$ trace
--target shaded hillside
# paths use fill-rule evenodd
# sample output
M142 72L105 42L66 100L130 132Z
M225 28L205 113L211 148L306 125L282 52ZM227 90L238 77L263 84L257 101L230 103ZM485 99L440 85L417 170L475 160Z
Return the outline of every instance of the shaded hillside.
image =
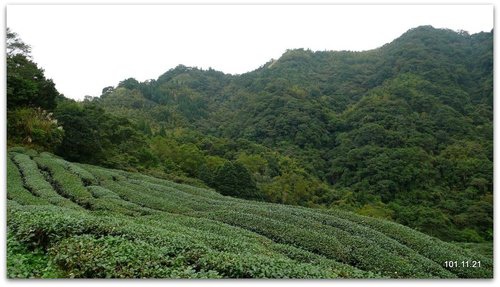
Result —
M447 278L492 278L492 260L403 226L383 220L365 217L335 209L321 210L243 200L221 195L213 190L184 185L140 174L69 162L47 153L39 153L21 148L9 149L7 161L8 218L7 277L146 278ZM480 268L444 268L444 261L480 261Z

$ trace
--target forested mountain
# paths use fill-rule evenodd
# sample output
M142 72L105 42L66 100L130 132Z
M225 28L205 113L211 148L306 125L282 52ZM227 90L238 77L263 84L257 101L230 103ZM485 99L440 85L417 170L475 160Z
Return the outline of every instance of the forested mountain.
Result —
M64 129L64 136L52 151L68 160L147 173L155 176L204 187L211 187L223 194L250 199L326 209L341 208L365 215L390 219L445 240L479 242L493 238L493 32L473 34L422 26L410 30L392 42L373 50L363 52L288 50L279 59L270 61L254 71L239 75L229 75L218 71L179 66L152 80L140 82L132 78L123 80L115 87L106 87L99 98L88 98L82 103L59 98L56 108L47 107ZM35 140L23 144L36 148L40 145Z

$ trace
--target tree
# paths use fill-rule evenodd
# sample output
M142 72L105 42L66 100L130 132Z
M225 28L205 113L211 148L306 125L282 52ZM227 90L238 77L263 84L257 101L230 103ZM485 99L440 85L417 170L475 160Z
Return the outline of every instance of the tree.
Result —
M31 60L30 50L30 46L26 44L19 38L17 34L7 29L7 41L6 45L7 55L7 104L8 110L12 110L18 107L39 107L50 110L54 108L56 104L56 98L60 96L52 80L45 78L43 69L39 68L36 63Z
M224 165L217 169L213 181L213 183L217 191L224 195L234 196L237 197L251 199L257 199L262 198L258 191L255 183L251 176L250 172L239 162L226 162Z
M98 110L94 108L85 108L75 102L67 102L59 105L55 112L56 116L59 120L65 130L66 134L61 145L57 151L58 154L69 160L82 162L95 163L101 162L105 158L104 147L104 140L99 131L99 124L105 121L103 114Z
M31 48L29 45L25 43L19 38L18 34L12 31L7 26L6 37L6 45L7 57L12 57L18 54L22 55L28 58L32 57L31 56Z
M62 127L59 126L57 121L48 110L52 110L56 105L56 98L60 96L52 80L45 78L43 69L39 68L30 58L31 48L20 39L17 34L7 28L7 35L6 48L7 56L6 60L7 68L7 132L9 145L16 145L20 144L43 150L53 151L56 146L61 142L64 133Z
M109 114L92 102L83 103L79 103L71 101L67 101L59 104L55 112L56 117L58 118L65 131L65 136L61 144L57 150L57 154L69 160L103 165L118 168L123 168L138 167L142 164L146 165L150 165L154 164L147 152L137 147L142 147L146 146L144 138L132 124L128 119L117 117ZM141 163L141 159L148 161Z
M127 78L129 79L124 80L119 83L118 87L122 87L130 90L139 89L140 85L140 84L136 79L132 78Z
M113 92L114 91L114 87L112 86L108 86L104 88L103 88L101 93L101 97L104 97L109 94Z

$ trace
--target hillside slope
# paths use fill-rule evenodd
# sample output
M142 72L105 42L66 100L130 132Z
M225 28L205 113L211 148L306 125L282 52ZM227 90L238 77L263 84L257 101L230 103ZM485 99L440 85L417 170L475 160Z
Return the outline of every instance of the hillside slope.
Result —
M493 277L492 260L403 226L387 221L365 217L333 209L324 210L250 201L220 195L212 190L192 187L139 174L68 162L50 154L15 148L9 150L7 162L8 232L8 277L33 277L134 278L366 278L380 277L401 278L489 278ZM480 267L461 268L461 261L480 261ZM444 268L444 261L458 261L460 266L454 268Z
M289 50L278 59L269 62L254 71L238 75L229 75L215 71L179 66L166 72L155 80L140 82L130 78L121 82L114 88L109 86L101 96L82 105L102 107L108 113L131 120L147 137L144 155L122 148L118 154L128 153L121 162L143 162L150 157L156 161L144 165L179 175L186 174L221 192L216 171L228 161L243 163L256 183L255 196L270 202L304 206L339 207L360 213L389 219L447 241L478 242L492 241L493 235L493 32L472 34L422 26L411 29L393 41L379 48L362 52ZM97 162L95 152L85 158L80 144L88 141L91 151L95 150L93 143L101 140L103 133L90 127L84 134L79 123L88 122L88 118L63 121L69 112L56 110L55 115L60 119L69 138L56 153L67 159L119 168L114 159ZM131 137L124 128L126 137L110 133L109 141ZM100 154L111 155L117 148L110 148ZM75 134L81 134L75 145Z

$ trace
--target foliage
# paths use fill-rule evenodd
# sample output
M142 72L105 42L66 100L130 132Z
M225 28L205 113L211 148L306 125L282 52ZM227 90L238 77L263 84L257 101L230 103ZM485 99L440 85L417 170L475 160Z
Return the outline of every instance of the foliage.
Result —
M7 127L8 141L10 145L20 144L41 150L54 151L54 148L62 142L64 135L64 130L53 116L53 114L39 108L35 109L31 108L20 108L12 111L8 111L8 118Z
M492 192L492 33L469 34L423 26L410 30L394 41L377 49L364 52L315 52L301 49L289 50L278 59L265 64L257 70L238 76L180 66L168 71L157 79L144 82L128 79L120 83L117 89L106 93L98 103L110 113L126 114L158 136L153 142L154 154L162 160L158 163L166 172L200 178L208 185L219 189L224 185L213 179L218 169L235 161L242 163L250 172L260 194L268 201L307 206L340 206L366 214L386 217L448 240L478 240L471 230L484 239L491 239L491 207L483 198ZM283 170L288 157L295 167L290 173ZM175 135L181 128L184 136ZM432 219L424 218L431 215L437 216Z
M239 162L227 162L217 169L214 176L213 180L213 184L217 190L221 192L221 194L250 199L253 198L259 198L258 191L249 171Z
M37 196L28 190L25 186L25 180L23 180L22 176L19 169L16 166L10 157L7 160L7 199L16 201L17 203L25 205L39 205L50 204L45 199Z
M6 36L6 43L7 57L11 57L15 55L20 54L27 57L30 57L31 51L31 47L20 39L18 34L14 32L7 27Z
M64 128L66 135L57 150L57 153L65 158L82 162L91 163L123 168L129 168L133 167L138 168L142 165L149 165L154 164L155 160L146 149L136 147L145 146L144 137L127 119L110 115L103 110L92 103L88 103L80 104L70 101L59 104L55 111L55 115Z
M7 129L8 143L12 146L21 144L39 149L53 151L55 146L59 144L63 137L63 131L56 120L50 112L56 105L56 100L62 96L56 90L53 81L45 78L43 69L39 68L36 63L31 60L31 51L30 46L23 42L15 32L7 28L7 40L6 45L7 55L6 59L7 73L7 89L6 93L7 99Z
M13 267L11 276L43 276L32 273L32 266L43 266L44 276L70 278L374 278L382 277L397 278L492 278L492 259L445 242L392 222L358 215L334 209L322 210L244 200L221 195L213 190L193 187L135 173L67 162L47 153L33 154L33 160L21 148L9 153L15 164L10 166L11 173L18 167L22 180L12 180L10 185L20 185L32 182L25 175L47 174L46 178L38 184L53 187L54 193L62 199L66 196L74 204L81 208L74 209L58 205L34 205L28 202L17 202L14 195L8 202L7 224L14 246L8 254L8 264L15 267L20 256L33 256L40 259L22 259L29 264L19 271ZM481 260L481 268L444 268L444 260ZM86 186L84 178L92 178L95 185ZM117 205L97 205L103 202L113 202ZM24 192L21 187L8 192ZM135 208L139 213L126 212Z
M37 66L37 64L32 61L26 56L22 54L7 55L7 106L10 111L18 107L40 107L44 109L53 109L56 105L56 99L61 96L57 91L52 80L45 78L44 71Z
M182 261L164 254L167 252L146 243L145 242L128 240L122 237L109 236L97 238L87 235L82 235L69 238L57 244L49 251L54 257L54 262L66 272L63 277L78 278L191 278L204 273L196 274L192 268L184 266ZM208 277L213 276L215 277L216 273L207 273Z
M7 258L10 258L7 262L7 277L11 279L18 278L57 278L61 276L59 271L50 260L46 253L45 253L40 249L30 250L24 245L15 239L13 235L7 232Z
M473 34L423 26L408 31L393 41L377 49L363 52L288 50L279 59L270 61L254 71L240 75L227 75L210 69L206 70L179 65L154 80L140 82L133 78L126 79L115 86L105 87L100 98L88 98L81 103L58 99L53 92L37 98L33 93L50 84L29 57L29 47L11 33L8 56L8 115L15 115L14 109L37 106L49 111L58 102L54 115L66 132L55 152L66 159L143 173L203 187L211 187L223 194L286 204L322 208L342 208L370 216L386 218L448 241L484 242L493 238L493 32ZM105 183L122 197L138 199L130 190L137 188L135 182L126 188L114 183ZM97 210L111 208L118 211L129 206L110 201L97 200L89 203ZM51 129L43 129L36 148L43 150L52 149L57 143L46 143ZM13 128L9 128L9 144L26 144ZM9 127L16 125L27 126L25 118L15 121L9 116ZM25 186L36 195L37 186L27 179ZM165 206L182 210L186 208L163 200ZM146 211L134 207L129 213L140 214ZM97 185L91 177L87 177L87 185ZM157 195L144 197L152 201ZM160 203L151 203L157 209Z

